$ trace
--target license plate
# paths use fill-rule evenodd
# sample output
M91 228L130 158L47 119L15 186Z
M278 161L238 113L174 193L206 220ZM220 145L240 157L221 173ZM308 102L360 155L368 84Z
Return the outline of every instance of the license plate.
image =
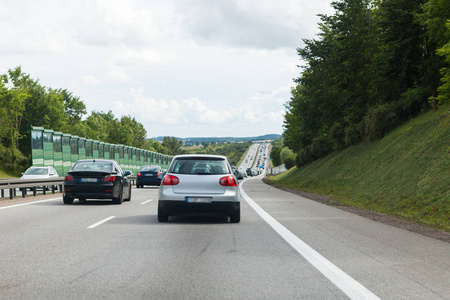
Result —
M97 182L97 178L81 178L81 182Z
M150 176L151 177L155 175L153 174L145 174L145 176Z
M212 198L210 197L186 197L186 202L191 203L211 203Z

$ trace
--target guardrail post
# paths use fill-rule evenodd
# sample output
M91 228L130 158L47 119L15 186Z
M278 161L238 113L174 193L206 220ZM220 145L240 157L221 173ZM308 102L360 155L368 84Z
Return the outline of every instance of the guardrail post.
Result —
M10 193L10 199L13 199L13 190L12 188L8 191L10 191L9 195Z
M25 198L26 196L27 188L21 188L22 196L22 198Z
M4 190L2 188L1 193L1 198L4 198Z
M47 186L43 186L42 189L43 187L43 195L46 195Z
M34 187L32 188L33 192L33 196L36 196L37 192L37 187Z

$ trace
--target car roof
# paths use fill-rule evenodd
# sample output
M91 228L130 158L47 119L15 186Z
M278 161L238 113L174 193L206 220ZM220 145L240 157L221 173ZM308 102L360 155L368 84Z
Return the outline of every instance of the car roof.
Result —
M113 160L99 159L85 159L83 160L78 160L77 163L80 162L106 162L117 163L117 162Z
M176 155L174 158L174 159L181 158L191 158L195 157L204 158L216 158L227 159L227 157L222 155L218 155L202 154L184 154L180 155Z

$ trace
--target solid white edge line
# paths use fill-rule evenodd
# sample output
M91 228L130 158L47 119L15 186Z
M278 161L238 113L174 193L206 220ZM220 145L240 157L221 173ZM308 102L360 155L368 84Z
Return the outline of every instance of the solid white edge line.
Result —
M241 184L240 189L242 195L250 206L287 242L302 256L337 287L351 299L381 299L343 271L329 261L304 242L266 212L247 195Z
M142 205L146 204L152 201L153 201L153 199L149 199L151 200L148 200L140 204Z
M94 228L114 218L115 218L115 216L111 216L107 218L92 225L86 228L90 229Z
M62 198L60 197L56 198L54 198L42 200L31 202L24 203L20 204L12 205L8 206L0 207L0 210L5 209L18 207L23 206L39 203L46 202L50 201L59 200ZM7 201L6 199L5 201Z

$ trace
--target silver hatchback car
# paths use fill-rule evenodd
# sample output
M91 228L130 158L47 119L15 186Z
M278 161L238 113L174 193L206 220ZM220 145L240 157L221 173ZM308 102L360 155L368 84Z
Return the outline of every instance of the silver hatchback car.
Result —
M158 204L158 222L168 222L169 216L182 215L197 215L201 214L230 216L230 223L240 223L240 196L238 182L226 157L217 155L196 155L179 155L174 157L165 176L159 189Z

